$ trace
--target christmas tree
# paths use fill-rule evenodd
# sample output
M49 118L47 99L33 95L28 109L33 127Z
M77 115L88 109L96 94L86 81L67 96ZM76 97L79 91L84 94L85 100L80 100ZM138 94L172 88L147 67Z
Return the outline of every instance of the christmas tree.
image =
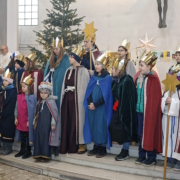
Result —
M68 53L72 50L73 46L78 44L82 42L84 36L79 28L80 24L83 20L84 17L77 18L77 9L72 9L70 8L71 4L76 2L76 0L52 0L51 2L53 6L53 7L52 11L47 9L48 15L47 13L48 18L42 22L44 25L45 30L40 30L39 32L35 31L37 38L36 42L37 41L42 47L43 45L44 52L40 51L37 49L33 47L29 46L32 52L36 52L38 63L37 63L43 71L45 67L48 59L50 57L52 46L51 47L52 41L53 36L54 38L59 37L59 39L63 38L65 51Z

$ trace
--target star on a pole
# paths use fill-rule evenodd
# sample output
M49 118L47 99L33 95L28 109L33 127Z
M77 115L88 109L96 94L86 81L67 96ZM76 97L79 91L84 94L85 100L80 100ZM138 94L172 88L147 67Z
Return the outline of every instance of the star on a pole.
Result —
M174 93L176 90L176 86L180 84L180 83L177 79L177 74L176 73L172 75L169 75L167 72L166 77L166 79L161 82L165 85L165 92L171 89Z
M142 44L136 48L145 48L149 51L153 48L157 47L152 44L151 43L156 39L154 38L153 38L149 40L148 37L147 33L146 32L145 40L143 40L139 39L140 43Z
M94 28L94 20L93 22L89 23L91 24L85 23L85 30L84 28L82 32L86 33L85 34L85 38L91 37L92 38L94 34L97 30L98 29Z

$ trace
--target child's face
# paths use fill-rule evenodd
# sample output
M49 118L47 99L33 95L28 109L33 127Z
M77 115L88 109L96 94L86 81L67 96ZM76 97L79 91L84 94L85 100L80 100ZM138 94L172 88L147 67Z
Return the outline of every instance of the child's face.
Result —
M118 53L120 58L122 58L126 56L127 55L127 51L126 51L121 47L119 48L118 49Z
M112 68L111 72L112 76L113 77L118 76L119 72L119 70L115 68Z
M22 83L22 92L25 92L23 93L28 94L28 85L24 83Z
M69 57L69 61L71 65L73 65L77 63L77 62L74 58L74 57L70 55Z
M58 47L59 48L55 48L54 47L53 52L58 56L60 52L60 48Z
M101 73L101 72L103 69L102 65L96 62L95 65L95 69L97 73Z
M176 53L175 56L176 61L179 62L180 62L180 53Z
M91 42L86 39L84 41L84 47L86 50L90 49L90 44L92 49L93 45L93 42Z
M40 93L40 95L43 100L48 98L49 96L48 92L46 91L41 90Z
M141 61L140 60L139 67L141 74L146 74L150 72L151 68L151 66L146 64L145 62Z
M10 82L6 81L8 80L3 80L3 84L5 88L7 86L10 85Z
M15 68L17 69L21 69L21 67L16 61L15 63Z

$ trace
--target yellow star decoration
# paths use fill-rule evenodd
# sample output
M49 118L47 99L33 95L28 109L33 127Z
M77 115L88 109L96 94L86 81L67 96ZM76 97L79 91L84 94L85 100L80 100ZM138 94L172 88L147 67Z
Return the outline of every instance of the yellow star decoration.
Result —
M172 76L167 73L166 75L166 79L161 82L165 85L165 92L169 90L170 88L174 93L176 90L176 86L180 84L180 83L177 79L177 74L173 74Z
M86 33L85 34L85 38L88 38L90 36L92 38L94 34L97 30L98 29L94 28L94 21L89 24L85 23L85 28L82 32Z
M141 44L141 45L136 48L145 48L149 51L153 48L154 48L157 47L152 44L149 43L151 43L156 39L154 38L153 38L149 40L148 37L147 33L146 32L145 40L143 40L139 39L139 40Z

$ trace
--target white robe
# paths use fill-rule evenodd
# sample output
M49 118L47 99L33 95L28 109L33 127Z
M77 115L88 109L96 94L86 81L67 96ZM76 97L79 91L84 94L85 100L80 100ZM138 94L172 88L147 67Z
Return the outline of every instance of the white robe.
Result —
M2 55L1 53L0 58L0 68L6 68L4 67L8 66L9 63L11 59L10 58L11 54L12 55L9 51L6 55Z
M165 144L166 138L167 120L167 114L170 116L169 121L169 127L168 144L168 150L167 157L171 157L171 152L172 154L172 158L174 158L178 160L180 160L180 153L179 155L176 151L175 153L175 148L177 136L177 134L179 123L179 117L180 101L178 95L179 92L180 94L180 89L177 93L177 89L176 92L172 92L172 100L170 106L169 113L168 110L168 105L165 103L169 92L166 92L163 98L162 97L161 107L163 115L162 120L162 129L163 137L162 135L163 151L163 156L165 156ZM174 133L173 131L174 129Z

